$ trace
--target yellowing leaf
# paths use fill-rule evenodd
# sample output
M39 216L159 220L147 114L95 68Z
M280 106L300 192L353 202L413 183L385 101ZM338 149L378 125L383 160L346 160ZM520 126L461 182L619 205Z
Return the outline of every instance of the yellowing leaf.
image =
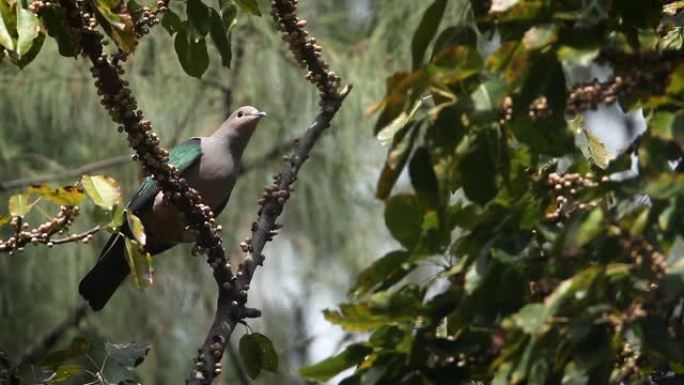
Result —
M102 175L89 176L88 174L81 177L81 184L85 191L95 204L108 210L111 210L115 204L122 204L121 190L119 185L113 178Z
M557 26L552 24L545 24L547 25L534 26L525 32L523 39L523 43L528 50L535 50L540 49L556 41L557 39Z
M135 285L139 289L143 289L152 285L153 281L153 277L152 256L142 248L138 242L125 237L125 246L127 259Z
M575 143L585 157L590 160L596 165L602 169L606 169L611 161L615 159L616 155L609 152L602 141L587 129L583 124L583 117L579 114L576 118L569 122L570 127L576 132Z
M127 219L129 227L135 239L140 245L145 246L146 244L146 235L143 224L139 218L135 215L131 213L127 213Z
M235 3L240 7L243 12L253 15L257 16L261 16L261 12L260 11L259 6L256 0L234 0Z
M19 194L10 197L9 202L9 207L10 215L14 217L15 216L24 217L32 208L36 201L30 202L30 194Z
M36 194L54 203L59 205L74 206L80 204L85 199L85 195L82 190L75 186L54 187L47 185L32 185L27 190L28 193Z

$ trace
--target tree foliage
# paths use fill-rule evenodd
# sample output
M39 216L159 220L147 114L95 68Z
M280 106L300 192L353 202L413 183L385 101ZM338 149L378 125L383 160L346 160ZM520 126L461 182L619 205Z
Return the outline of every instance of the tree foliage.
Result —
M634 384L678 377L684 361L682 302L684 295L682 219L684 180L677 165L682 159L681 123L682 73L681 2L583 1L543 1L529 0L470 2L470 23L437 27L445 14L445 1L436 0L424 6L424 15L411 43L413 61L387 79L387 96L370 110L380 113L373 132L389 144L387 160L377 184L377 196L385 201L385 223L400 247L380 258L359 275L346 303L324 313L327 320L352 333L369 333L369 337L347 347L342 353L300 371L305 378L324 381L353 366L341 384ZM648 129L628 148L613 154L582 122L583 111L614 103L631 110L643 109ZM610 66L613 75L601 82L573 83L574 71L597 63ZM413 191L392 193L402 171L408 173ZM632 153L637 156L637 173L630 172Z

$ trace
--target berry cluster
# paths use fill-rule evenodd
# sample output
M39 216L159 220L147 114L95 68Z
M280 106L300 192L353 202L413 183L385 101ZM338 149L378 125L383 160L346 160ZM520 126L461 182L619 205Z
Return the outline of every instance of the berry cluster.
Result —
M35 228L31 228L29 223L24 221L21 217L13 217L10 224L14 231L14 235L4 241L0 241L0 252L6 252L11 255L16 251L21 252L28 243L37 244L46 244L49 248L54 245L51 237L56 234L61 234L68 230L74 219L79 213L79 208L76 206L61 206L58 215L47 222L42 224ZM82 239L86 242L91 239L87 236Z
M596 207L598 203L594 201L588 202L581 202L578 198L578 194L584 189L597 187L598 183L594 181L594 176L588 173L583 176L577 173L570 173L563 175L556 173L551 173L548 177L546 183L553 188L556 205L555 209L546 213L545 220L550 221L557 221L568 217L575 212L579 210L581 211ZM607 181L603 178L602 181Z
M321 57L322 47L316 43L316 39L309 36L309 32L304 29L307 24L306 20L299 19L296 13L297 9L298 0L272 0L271 5L271 14L278 28L282 33L282 39L288 43L298 63L309 71L306 76L306 79L316 85L320 92L321 99L320 106L325 107L327 99L339 97L337 91L341 83L341 78L333 71L329 69L329 65Z
M661 279L665 276L667 265L667 259L665 255L654 247L651 243L642 236L630 236L626 232L620 242L621 247L628 252L635 265L646 269L656 281ZM653 289L657 288L655 283L652 283Z
M160 15L168 10L168 0L156 0L156 7L152 9L147 6L142 6L142 13L136 21L135 26L135 30L136 38L140 38L144 35L148 33L152 27L160 23Z

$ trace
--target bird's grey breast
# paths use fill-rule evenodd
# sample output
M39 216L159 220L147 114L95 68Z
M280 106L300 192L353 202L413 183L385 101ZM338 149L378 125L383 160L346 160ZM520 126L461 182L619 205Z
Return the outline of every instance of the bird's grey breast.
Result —
M200 161L193 167L189 169L185 177L190 185L197 189L203 199L210 207L214 208L225 200L229 195L233 188L236 181L238 172L237 167L230 153L227 143L221 140L217 140L211 137L202 138L201 144L202 148L202 155Z

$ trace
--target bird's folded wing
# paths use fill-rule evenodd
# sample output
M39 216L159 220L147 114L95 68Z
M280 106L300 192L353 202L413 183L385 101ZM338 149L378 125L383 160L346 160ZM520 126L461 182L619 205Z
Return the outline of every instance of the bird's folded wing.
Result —
M180 174L200 159L202 154L200 138L192 138L181 143L172 149L169 155L169 163L177 168ZM159 189L155 180L151 177L147 177L138 190L131 199L127 207L131 212L138 212L147 208L152 205Z

